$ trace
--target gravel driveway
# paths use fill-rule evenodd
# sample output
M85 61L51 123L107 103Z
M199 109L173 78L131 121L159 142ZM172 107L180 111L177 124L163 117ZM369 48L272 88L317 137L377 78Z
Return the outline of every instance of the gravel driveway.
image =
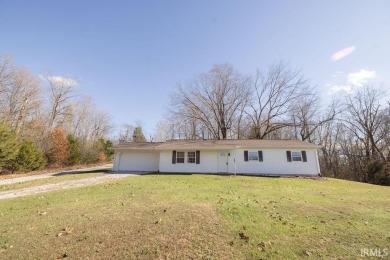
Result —
M70 188L81 187L89 185L97 184L112 180L116 180L125 178L131 176L140 176L136 173L107 173L102 176L96 176L82 179L65 181L57 183L52 183L30 187L14 190L5 191L0 193L0 199L7 199L31 195L58 190L66 189ZM41 179L52 178L66 174L75 174L103 169L110 167L112 165L106 165L102 166L83 169L79 169L70 171L53 173L38 175L22 177L10 179L0 180L0 185L6 185Z
M57 172L29 176L12 178L10 179L6 179L0 180L0 185L6 185L19 183L36 180L49 178L58 176L66 174L75 174L83 172L87 172L92 171L105 169L110 168L112 168L112 164L108 164L100 166L87 168L73 170Z

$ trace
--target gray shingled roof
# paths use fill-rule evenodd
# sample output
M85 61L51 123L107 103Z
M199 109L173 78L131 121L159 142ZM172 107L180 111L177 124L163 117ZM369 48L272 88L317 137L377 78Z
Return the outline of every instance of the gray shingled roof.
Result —
M125 143L117 145L113 148L116 150L161 150L184 149L223 149L246 148L306 148L317 149L321 146L310 143L298 140L265 140L251 139L249 140L170 140L165 142L133 143Z
M117 150L124 150L122 149L129 150L155 150L156 148L157 147L163 143L161 142L129 142L127 143L122 143L114 146L114 149Z

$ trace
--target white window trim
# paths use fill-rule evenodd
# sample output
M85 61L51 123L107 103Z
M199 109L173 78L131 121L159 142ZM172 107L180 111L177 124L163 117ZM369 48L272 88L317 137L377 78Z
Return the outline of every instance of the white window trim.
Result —
M177 151L176 154L176 163L183 164L186 162L186 152L181 151ZM178 157L179 153L183 153L184 155L184 157L179 157L179 155ZM184 158L184 161L183 162L179 162L178 159L181 158L179 159Z
M258 151L248 151L248 161L259 161ZM250 157L250 153L255 153L256 155L256 159L251 159Z
M190 164L196 164L196 151L187 151L186 153L187 157L186 158L186 162ZM188 154L189 153L194 153L194 156L193 157L189 157ZM194 162L189 162L189 159L192 158L194 159Z
M300 151L291 151L291 161L294 162L301 162L303 161L302 152ZM299 156L294 156L293 154L295 153L299 153ZM301 158L298 160L294 160L294 158Z

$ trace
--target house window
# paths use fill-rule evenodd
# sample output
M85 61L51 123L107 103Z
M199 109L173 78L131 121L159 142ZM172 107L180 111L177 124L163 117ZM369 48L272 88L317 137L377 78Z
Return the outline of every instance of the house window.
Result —
M246 151L248 150L244 151L244 161L256 161L263 162L263 151L259 150L260 151Z
M177 163L184 163L185 161L185 152L177 152Z
M196 157L196 156L195 152L187 152L187 162L190 163L195 163Z
M248 154L249 161L258 161L258 152L256 151L249 151Z
M291 153L292 157L292 161L302 161L302 156L301 152L292 151Z

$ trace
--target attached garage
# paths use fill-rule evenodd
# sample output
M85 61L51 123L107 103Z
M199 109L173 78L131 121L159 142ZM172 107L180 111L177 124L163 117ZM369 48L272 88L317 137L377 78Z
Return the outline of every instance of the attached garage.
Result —
M132 150L122 150L119 145L116 150L114 161L114 171L135 171L140 172L144 171L151 172L157 172L159 169L160 151L155 150L156 143L149 143L142 145L138 144L136 149Z

